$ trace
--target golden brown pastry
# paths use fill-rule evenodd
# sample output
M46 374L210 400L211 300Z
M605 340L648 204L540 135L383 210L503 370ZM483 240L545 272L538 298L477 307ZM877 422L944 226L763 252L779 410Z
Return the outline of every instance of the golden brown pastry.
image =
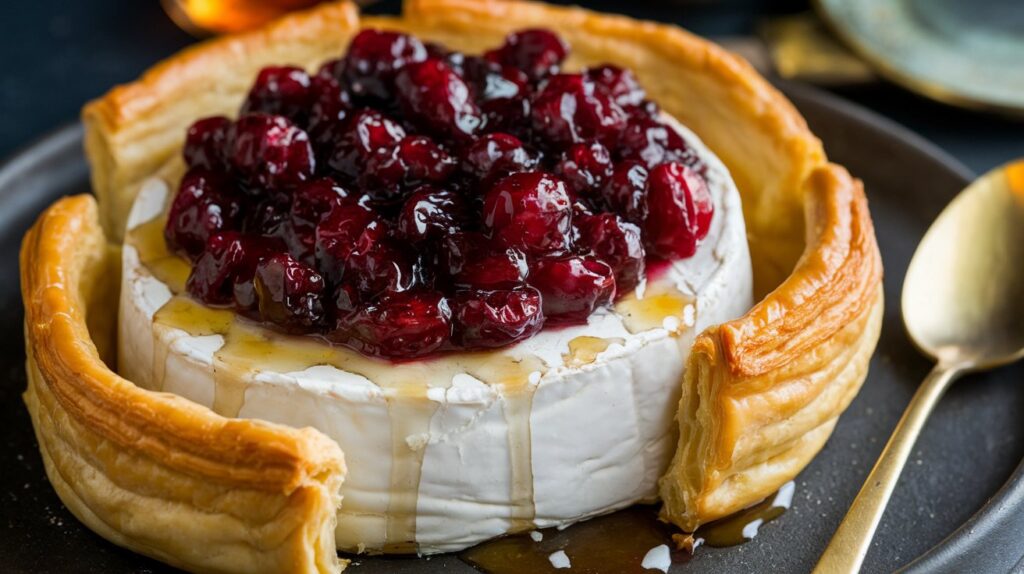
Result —
M25 305L29 387L25 395L49 479L63 502L83 523L113 542L174 565L197 572L337 572L340 567L334 544L335 507L340 503L338 491L345 474L344 458L337 445L313 429L293 429L258 421L226 419L175 395L148 392L117 376L102 359L113 346L110 318L116 308L116 254L99 228L94 198L83 195L62 199L48 209L26 235L21 252L22 290Z
M197 118L236 110L258 68L275 62L313 66L340 53L359 27L397 28L471 53L498 44L510 30L541 26L559 32L574 47L568 68L610 62L633 70L654 101L697 133L727 165L742 195L759 304L742 318L707 330L695 341L681 390L679 448L660 484L665 518L688 530L754 503L793 478L825 443L837 419L862 384L879 331L882 308L881 265L863 189L843 168L828 163L820 144L791 105L737 56L675 27L537 3L463 0L408 0L402 18L360 18L350 3L326 4L251 33L214 40L185 51L85 107L86 145L100 208L87 196L63 199L44 213L25 239L21 255L30 384L26 397L49 475L63 501L88 526L115 543L190 570L226 572L338 571L332 528L345 468L339 446L312 429L296 430L257 421L226 419L181 398L142 390L108 369L116 308L116 252L107 242L121 242L127 213L140 184L179 153L184 129Z

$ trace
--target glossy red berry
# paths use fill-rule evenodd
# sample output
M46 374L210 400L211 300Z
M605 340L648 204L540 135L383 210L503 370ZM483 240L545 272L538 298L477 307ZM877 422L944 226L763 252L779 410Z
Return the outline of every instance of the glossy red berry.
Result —
M396 88L399 102L407 118L420 128L438 137L460 141L467 141L482 128L483 120L480 110L473 100L469 87L443 60L433 58L405 66L396 77Z
M683 138L675 128L656 118L644 116L635 116L630 121L623 133L620 143L619 152L622 158L642 161L649 169L664 162L675 161L696 167L700 160L694 151L690 149Z
M640 228L611 213L603 213L596 215L577 217L575 221L579 234L578 245L589 250L596 257L610 266L615 273L617 296L622 296L634 290L644 276L645 270L645 253Z
M613 169L611 154L605 146L596 142L574 144L566 150L555 169L556 173L566 182L575 195L584 197L593 196L611 177Z
M306 125L307 131L320 158L324 156L320 152L325 149L344 132L345 121L351 112L351 104L349 95L335 78L320 74L311 79L309 91L310 108Z
M648 170L641 161L627 160L616 164L612 173L602 190L602 196L606 205L614 212L618 214L628 221L638 224L642 223L646 215L646 187L648 175Z
M627 123L627 115L604 91L596 90L594 84L579 74L560 74L549 77L538 94L534 97L531 115L532 127L552 145L564 147L581 141L596 140L608 147L615 147Z
M300 125L305 125L311 102L311 79L303 69L293 66L268 66L260 71L240 111L242 115L252 113L262 113L285 116Z
M188 167L193 168L197 167L215 171L226 171L227 167L226 150L228 133L232 122L224 116L213 116L198 120L188 128L183 151L184 158Z
M535 262L528 282L542 293L543 313L549 322L583 322L596 308L609 304L614 298L616 291L616 285L613 271L609 265L591 256L569 256L565 257L542 258Z
M636 79L633 73L629 70L608 64L587 69L585 73L586 77L609 95L615 103L624 109L640 106L645 102L646 94Z
M539 163L536 154L529 152L520 139L512 135L504 133L492 133L480 137L466 150L463 160L463 169L483 185L487 186L499 179L516 172L533 170Z
M423 186L408 196L400 212L397 224L397 229L401 236L414 244L425 241L438 240L462 230L469 215L469 208L462 196L454 192L429 186Z
M363 110L353 115L347 122L339 140L335 142L327 161L329 168L347 181L354 182L363 171L368 161L376 154L386 154L397 145L406 135L405 130L397 123L376 110Z
M218 232L237 229L241 219L241 199L233 184L226 176L201 168L193 168L186 173L182 180L177 193L169 209L164 235L170 247L194 259L202 252L210 236Z
M315 233L316 227L329 212L347 203L356 203L348 191L329 178L320 178L302 184L293 191L289 207L289 225L293 237L289 244L293 245L292 254L298 259L305 262L310 261L314 255Z
M456 292L451 301L455 338L456 342L466 348L491 348L504 346L530 337L540 331L544 322L540 292L531 287L525 286L515 289L489 290L461 290Z
M442 147L426 136L407 136L391 149L370 156L359 179L360 186L372 193L377 190L397 188L409 189L418 185L428 183L440 184L447 180L455 170L457 166L455 159Z
M479 234L470 232L453 234L444 240L443 251L444 272L449 276L451 283L457 287L490 290L516 287L525 281L530 271L525 253L519 249L495 245Z
M332 282L336 284L341 280L348 261L353 253L365 253L373 250L387 237L388 231L386 223L371 210L363 206L346 204L330 211L318 224L315 231L315 257L318 269Z
M644 236L649 252L662 258L685 258L693 255L700 240L707 236L714 210L713 202L705 181L696 171L680 163L671 162L659 165L650 171L647 184L647 215L643 224Z
M298 184L312 176L315 166L313 151L307 134L285 117L258 113L241 116L233 125L229 138L231 143L229 159L232 166L248 185L275 190L282 190Z
M325 287L323 278L312 268L297 261L288 254L282 253L265 258L257 265L253 281L259 313L262 320L279 326L289 331L301 332L313 328L323 320L323 295Z
M499 131L511 131L517 133L525 133L529 123L530 99L532 88L529 77L522 71L517 68L506 66L478 57L466 57L462 65L463 75L474 90L476 100L485 118L485 129L492 132Z
M507 246L521 249L532 255L565 253L571 245L571 223L572 205L565 184L558 177L542 172L519 172L497 181L486 195L482 215L484 225L490 236Z
M409 359L419 357L439 350L451 337L451 311L447 301L440 292L433 291L410 291L388 294L382 297L374 304L366 306L355 314L352 318L342 322L330 336L334 339L340 339L364 353L395 359Z
M351 42L338 70L356 97L386 100L391 96L394 76L400 69L409 64L422 61L427 58L427 51L421 41L414 37L397 32L367 29L358 33Z
M542 29L528 29L515 32L507 36L503 45L499 48L486 53L486 57L491 60L506 65L518 68L527 74L534 81L557 72L568 53L568 46L556 35L550 31Z
M347 259L342 277L345 281L350 282L365 296L371 298L382 294L406 291L417 286L420 277L418 272L416 255L392 240L384 239L369 249L360 248L352 251Z
M230 305L236 302L233 287L235 283L250 284L257 264L265 257L283 248L279 241L267 238L245 235L235 231L226 231L211 235L204 248L191 270L185 288L192 296L209 305L218 306ZM252 301L241 301L243 308Z

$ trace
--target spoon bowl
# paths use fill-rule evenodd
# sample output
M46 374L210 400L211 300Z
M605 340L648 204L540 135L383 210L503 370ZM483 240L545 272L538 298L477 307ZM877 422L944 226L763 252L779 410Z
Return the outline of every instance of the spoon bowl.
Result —
M815 573L858 573L894 487L924 423L950 384L964 372L994 368L1024 357L1024 159L996 169L975 181L948 205L929 229L911 260L904 282L901 302L905 327L915 346L938 362L915 393L873 469L815 568Z
M959 365L968 370L991 368L1017 360L1024 355L1024 161L1018 161L991 172L974 182L948 206L930 228L914 255L907 272L902 293L903 318L908 334L920 350L940 362Z

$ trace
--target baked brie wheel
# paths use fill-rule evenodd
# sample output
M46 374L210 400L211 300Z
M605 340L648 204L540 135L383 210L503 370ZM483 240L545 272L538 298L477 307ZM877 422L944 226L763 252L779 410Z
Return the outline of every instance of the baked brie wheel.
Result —
M513 30L542 27L558 32L574 48L565 68L574 69L609 62L632 71L664 112L692 130L727 167L742 199L757 304L740 318L708 327L694 338L678 392L678 445L657 485L665 518L686 531L751 505L792 479L825 443L836 421L863 383L879 333L882 312L881 263L862 186L841 167L828 163L820 144L791 105L741 59L678 28L581 10L514 1L407 0L401 18L361 17L352 3L331 3L287 17L259 31L214 40L185 51L85 107L86 143L96 196L65 197L46 210L24 239L21 260L29 386L25 394L49 478L66 506L89 527L114 543L188 570L208 572L336 572L345 566L336 556L335 528L347 471L340 445L317 430L222 416L185 398L140 387L110 369L118 362L117 320L120 250L132 206L144 183L174 167L186 128L200 117L234 113L261 67L286 62L312 69L341 53L360 28L395 29L472 54L499 44Z

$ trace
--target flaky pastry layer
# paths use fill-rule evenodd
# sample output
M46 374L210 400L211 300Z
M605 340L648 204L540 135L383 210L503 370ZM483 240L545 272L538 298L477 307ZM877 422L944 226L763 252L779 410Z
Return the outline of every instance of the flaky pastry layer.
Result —
M111 315L116 318L119 256L109 245L99 225L95 200L88 194L62 199L46 210L24 238L20 257L29 385L25 395L48 476L65 505L85 524L114 543L195 572L338 572L341 568L333 542L340 487L347 469L338 445L314 429L296 429L253 420L227 419L175 395L143 390L110 370L102 357L114 348Z
M688 530L756 502L795 476L825 443L837 419L862 384L878 335L882 305L880 260L863 189L843 168L827 163L822 147L793 106L741 59L679 28L577 9L499 0L407 0L402 18L360 18L351 3L328 4L286 18L262 30L203 43L157 65L136 82L117 88L85 108L86 143L103 229L115 243L121 240L128 210L141 183L179 152L186 127L200 116L234 113L260 66L292 63L310 68L339 54L359 27L400 28L470 53L496 45L512 30L532 26L554 29L573 45L568 68L608 62L633 69L653 100L697 133L728 166L743 198L757 294L764 298L743 318L710 328L696 339L682 387L679 448L660 484L665 518ZM331 532L344 466L338 446L316 432L221 417L178 397L144 391L107 369L101 357L117 305L109 253L90 198L61 200L46 212L25 239L22 261L30 383L26 396L48 472L60 496L82 521L110 540L165 561L197 571L329 571L337 568Z

